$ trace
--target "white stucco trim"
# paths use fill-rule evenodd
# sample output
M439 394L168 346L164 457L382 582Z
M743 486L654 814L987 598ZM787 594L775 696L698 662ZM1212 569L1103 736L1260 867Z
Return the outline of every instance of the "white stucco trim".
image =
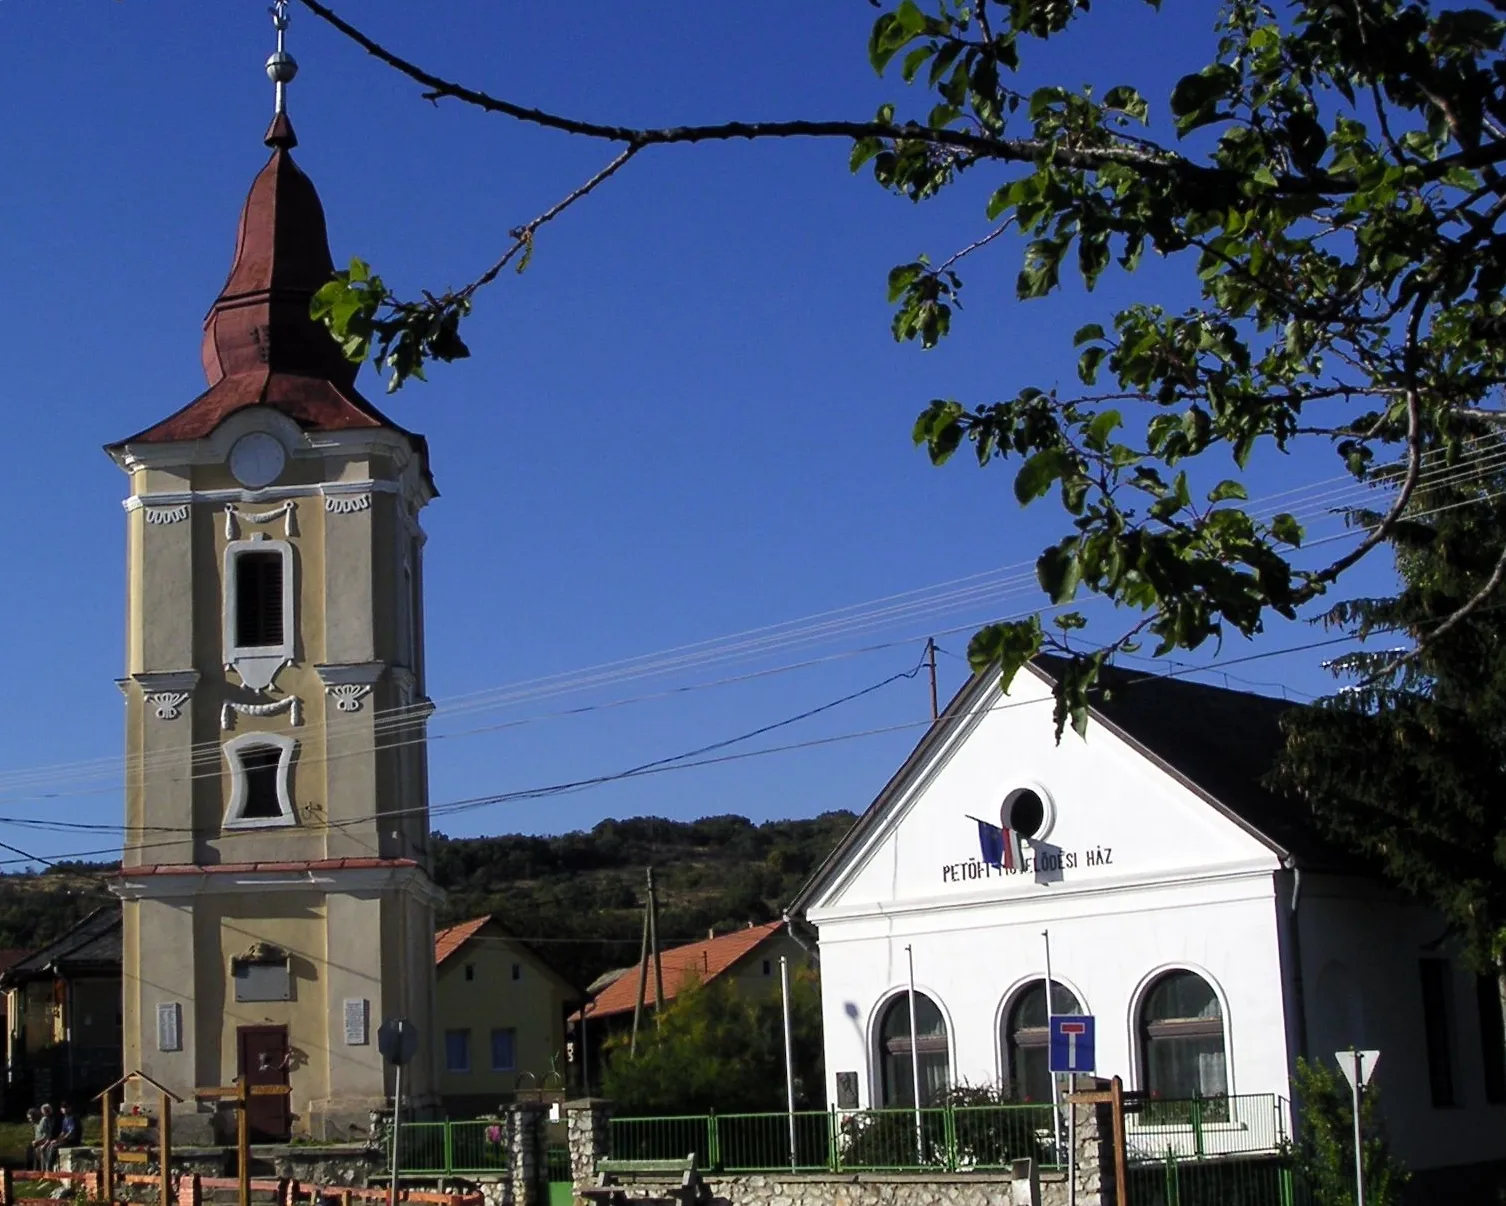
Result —
M1124 1021L1127 1028L1127 1049L1130 1054L1130 1087L1137 1090L1145 1089L1143 1082L1144 1053L1140 1037L1140 1017L1148 990L1160 979L1170 972L1189 972L1200 977L1212 988L1221 1009L1225 1060L1226 1092L1231 1099L1237 1095L1234 1049L1234 1021L1231 1012L1229 996L1217 977L1207 967L1192 961L1183 960L1164 963L1147 972L1135 986L1130 995L1128 1013Z
M268 689L282 668L294 660L298 619L295 608L295 579L296 567L292 544L286 540L267 539L263 533L254 533L250 538L228 542L224 549L223 598L223 661L225 666L236 670L245 686L258 691ZM256 646L241 646L236 643L238 608L237 562L243 555L269 552L279 553L282 561L281 589L282 593L282 640L278 645Z
M355 663L334 663L318 664L314 667L325 687L352 685L374 685L388 668L386 661L370 661Z
M133 877L127 867L110 886L112 893L125 900L181 900L202 896L273 892L317 892L373 899L394 891L404 892L431 906L442 903L446 895L419 867L325 868L302 870L258 870L144 875Z
M280 440L292 460L341 456L355 458L378 456L390 461L397 476L394 486L410 498L416 510L434 498L434 491L424 477L418 452L408 437L387 427L335 432L307 432L272 406L254 406L234 412L205 439L164 443L129 444L109 450L113 459L127 473L153 469L177 470L188 466L226 464L235 441L252 432L265 432ZM265 495L266 490L246 492Z
M191 669L149 672L136 672L129 677L140 685L144 692L175 691L193 691L200 677L199 671Z
M294 826L298 823L289 792L290 771L296 742L290 735L268 732L249 732L233 738L222 747L231 775L231 796L222 824L223 829L256 829ZM242 756L248 750L254 748L275 748L279 751L276 787L281 816L268 818L248 818L241 815L246 804L247 782Z
M232 487L203 490L149 492L130 496L122 500L123 509L130 512L146 507L234 503L254 504L323 497L343 498L378 493L397 495L403 493L400 483L384 479L358 479L360 480L263 487L258 490Z

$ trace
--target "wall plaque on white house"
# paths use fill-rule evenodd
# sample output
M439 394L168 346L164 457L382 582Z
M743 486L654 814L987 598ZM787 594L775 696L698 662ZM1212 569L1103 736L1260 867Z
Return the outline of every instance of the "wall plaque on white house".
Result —
M344 1018L345 1044L352 1046L368 1045L369 1039L369 1002L363 998L344 1000Z
M854 1110L859 1108L859 1096L858 1073L851 1071L836 1072L837 1108Z
M162 1052L173 1052L182 1050L181 1037L181 1005L177 1002L166 1002L157 1004L156 1010L157 1030L157 1049Z

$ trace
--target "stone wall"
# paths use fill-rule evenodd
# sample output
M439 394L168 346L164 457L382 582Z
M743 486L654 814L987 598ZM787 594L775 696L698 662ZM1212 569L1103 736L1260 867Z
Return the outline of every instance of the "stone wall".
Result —
M566 1102L564 1106L572 1179L576 1191L595 1183L597 1159L610 1156L609 1120L612 1112L612 1102L596 1098L585 1098Z
M1005 1173L854 1174L850 1173L709 1175L703 1177L715 1206L931 1206L992 1206L1016 1200L1030 1202L1028 1191L1016 1199L1013 1179ZM1072 1171L1077 1187L1076 1206L1109 1206L1114 1200L1114 1168L1110 1108L1102 1105L1074 1105L1075 1155ZM611 1104L598 1098L566 1102L572 1177L578 1199L581 1190L596 1183L596 1160L609 1156ZM1038 1173L1039 1206L1068 1206L1070 1197L1067 1170ZM663 1197L665 1189L678 1183L678 1177L636 1177L627 1194L634 1197ZM1074 1090L1091 1091L1107 1084L1085 1076L1075 1078Z
M706 1178L712 1206L1002 1206L1013 1201L1014 1182L1009 1176L994 1174L806 1174L802 1175L770 1174ZM1039 1206L1068 1206L1067 1182L1064 1173L1041 1174ZM1096 1206L1096 1200L1088 1201L1079 1196L1079 1206ZM650 1197L662 1193L662 1188L649 1190Z

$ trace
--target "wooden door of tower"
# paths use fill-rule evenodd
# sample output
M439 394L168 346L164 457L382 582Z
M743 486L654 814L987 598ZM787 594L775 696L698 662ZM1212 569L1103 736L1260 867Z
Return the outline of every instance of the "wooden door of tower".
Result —
M289 1085L289 1049L287 1026L261 1025L237 1027L238 1074L246 1076L249 1085ZM252 1143L285 1142L290 1136L290 1094L252 1095L247 1104L249 1137Z

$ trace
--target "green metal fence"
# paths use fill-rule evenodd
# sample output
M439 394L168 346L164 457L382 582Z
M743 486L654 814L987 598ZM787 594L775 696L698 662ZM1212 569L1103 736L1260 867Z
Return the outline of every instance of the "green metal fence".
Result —
M399 1174L435 1176L498 1171L509 1167L501 1124L494 1120L403 1123L399 1131Z
M1220 1157L1203 1160L1183 1160L1169 1154L1160 1164L1143 1164L1130 1168L1127 1189L1130 1206L1304 1206L1307 1201L1285 1155Z
M956 1171L998 1169L1021 1157L1031 1157L1044 1167L1059 1167L1050 1105L1021 1105L922 1109L889 1109L850 1111L796 1111L792 1151L790 1114L780 1113L630 1118L613 1118L610 1123L610 1149L612 1161L674 1162L694 1154L700 1169L725 1172Z
M1205 1098L1144 1100L1136 1111L1126 1114L1126 1138L1130 1162L1163 1161L1169 1152L1179 1160L1275 1153L1284 1149L1290 1138L1290 1104L1275 1093Z
M1130 1166L1127 1190L1131 1206L1303 1206L1307 1198L1292 1171L1288 1153L1290 1145L1290 1104L1276 1094L1232 1097L1150 1100L1126 1117L1126 1137Z

